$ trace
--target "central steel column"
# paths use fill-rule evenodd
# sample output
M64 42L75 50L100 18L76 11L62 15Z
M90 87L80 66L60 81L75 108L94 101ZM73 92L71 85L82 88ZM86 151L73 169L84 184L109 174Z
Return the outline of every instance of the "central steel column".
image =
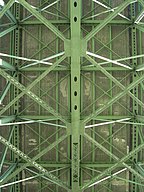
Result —
M71 21L71 39L70 48L71 54L70 52L71 58L71 124L72 144L72 154L71 152L72 159L71 176L71 180L72 192L80 192L80 182L79 184L80 178L80 174L79 170L80 166L80 128L81 130L80 121L80 66L81 46L81 0L73 0L71 1L70 1Z

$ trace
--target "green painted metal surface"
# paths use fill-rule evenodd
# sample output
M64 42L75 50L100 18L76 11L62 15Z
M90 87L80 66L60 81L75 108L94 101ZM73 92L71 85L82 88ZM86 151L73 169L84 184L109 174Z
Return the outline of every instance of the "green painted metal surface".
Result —
M0 6L0 55L1 59L0 78L0 117L1 121L0 132L0 150L1 160L0 191L21 192L33 191L38 192L63 192L67 191L76 192L116 192L143 192L144 186L143 170L142 166L144 161L144 124L143 120L144 104L144 75L143 71L144 59L144 20L143 16L144 4L143 0L120 0L116 1L106 0L76 0L68 1L64 0L54 1L43 0L39 1L33 0L10 0Z

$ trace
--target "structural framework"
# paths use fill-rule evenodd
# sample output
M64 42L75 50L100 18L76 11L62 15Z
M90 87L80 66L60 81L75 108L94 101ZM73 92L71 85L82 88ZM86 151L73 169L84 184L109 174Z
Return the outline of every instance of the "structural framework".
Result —
M144 187L144 72L144 0L138 0L26 0L0 0L0 7L0 192L7 192L113 192L144 192Z

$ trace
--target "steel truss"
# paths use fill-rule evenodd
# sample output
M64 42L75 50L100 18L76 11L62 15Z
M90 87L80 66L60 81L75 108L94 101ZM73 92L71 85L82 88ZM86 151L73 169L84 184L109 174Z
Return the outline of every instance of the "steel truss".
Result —
M0 191L20 192L33 191L42 192L46 191L57 192L63 191L82 192L106 191L143 192L144 186L144 119L144 83L144 47L144 0L120 0L116 2L109 0L92 0L84 1L80 0L64 1L59 0L53 1L41 1L9 0L0 2L0 24L1 28L0 35L0 106L0 150L1 154L0 171Z

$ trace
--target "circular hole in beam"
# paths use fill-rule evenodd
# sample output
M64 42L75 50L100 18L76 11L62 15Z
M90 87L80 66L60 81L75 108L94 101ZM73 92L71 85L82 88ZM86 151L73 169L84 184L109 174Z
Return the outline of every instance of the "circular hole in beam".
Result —
M76 106L75 104L74 109L77 110L77 105Z
M77 96L77 91L75 91L74 94L74 96Z
M77 7L77 2L74 2L74 7Z
M77 17L74 17L74 22L77 22Z
M75 75L74 79L75 83L77 81L77 77Z

